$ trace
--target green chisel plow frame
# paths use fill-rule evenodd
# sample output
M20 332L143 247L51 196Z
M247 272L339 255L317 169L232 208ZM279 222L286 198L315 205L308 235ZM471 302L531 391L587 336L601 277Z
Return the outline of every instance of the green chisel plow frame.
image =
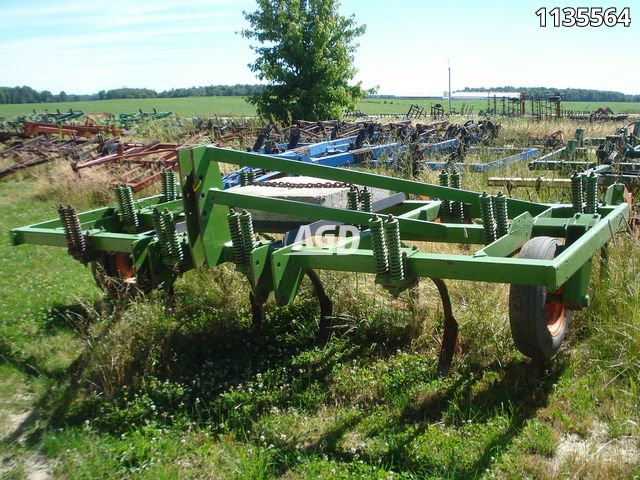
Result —
M457 326L445 281L451 279L510 284L510 320L514 341L522 353L539 361L554 356L565 334L572 311L589 306L588 286L594 256L619 232L626 230L630 212L621 183L609 186L600 202L596 183L587 186L587 195L581 205L545 204L496 196L376 174L206 146L179 149L179 166L181 193L177 191L173 172L163 172L163 194L134 201L127 187L117 187L117 206L78 213L71 207L60 207L60 218L10 231L13 245L28 243L66 247L73 257L92 266L100 285L108 289L109 284L144 292L159 287L171 292L175 279L190 269L232 262L247 276L256 330L260 328L264 304L271 296L279 306L294 302L304 276L310 277L321 306L319 341L325 342L330 334L331 305L316 270L369 273L393 295L415 287L421 278L433 279L442 299L445 317L439 371L447 372L457 343ZM223 191L220 163L310 177L362 187L404 194L404 201L351 204L351 208L337 208L291 200L244 194L233 189ZM332 243L319 246L272 237L293 227L275 222L253 222L251 211L296 215L297 227L311 231L316 222L358 226L358 235L339 237ZM435 242L468 245L462 254L434 253L422 250ZM445 179L441 179L442 186L453 184Z

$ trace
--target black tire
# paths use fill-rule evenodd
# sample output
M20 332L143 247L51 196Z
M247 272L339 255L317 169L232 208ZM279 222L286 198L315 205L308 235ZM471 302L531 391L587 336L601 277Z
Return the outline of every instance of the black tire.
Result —
M546 288L541 286L511 285L509 297L509 314L512 337L517 348L523 355L538 361L544 361L553 357L560 347L566 335L572 315L572 310L566 308L559 303L548 299ZM518 258L551 260L555 257L558 248L561 244L557 239L549 237L536 237L529 240L522 248ZM561 294L561 288L555 294Z

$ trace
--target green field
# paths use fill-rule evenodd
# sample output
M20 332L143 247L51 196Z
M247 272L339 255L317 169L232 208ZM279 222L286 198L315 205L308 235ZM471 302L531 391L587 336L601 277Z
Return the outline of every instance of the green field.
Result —
M255 108L242 97L192 97L171 99L167 98L110 100L79 102L31 104L0 104L0 117L5 117L48 109L52 112L56 109L65 110L72 108L76 110L82 110L86 113L93 112L107 112L115 114L135 112L139 109L150 112L154 107L159 111L171 111L178 114L188 116L194 115L243 116L250 116L255 114ZM428 112L432 103L440 103L447 107L446 103L439 99L431 99L417 98L415 99L369 99L361 101L357 107L361 112L369 114L394 113L406 113L411 104L417 104ZM580 102L564 102L562 107L568 110L583 111L593 111L600 107L607 106L617 113L640 114L640 103L631 103L609 102L605 104ZM452 102L453 108L459 111L463 103L474 108L474 115L486 107L486 102L480 100L464 101L456 100Z
M250 116L255 114L255 108L245 101L244 97L192 97L188 98L129 99L105 100L83 102L0 105L0 116L7 116L24 114L34 111L42 111L46 109L52 111L56 109L67 110L71 108L75 110L81 110L86 113L93 112L106 112L114 114L127 113L133 113L140 109L147 112L155 108L159 111L170 111L183 115L208 115L231 116Z

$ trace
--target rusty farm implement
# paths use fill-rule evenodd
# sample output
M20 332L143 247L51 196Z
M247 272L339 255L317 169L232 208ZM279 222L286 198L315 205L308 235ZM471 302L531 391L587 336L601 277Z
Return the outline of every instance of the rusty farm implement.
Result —
M321 306L319 340L326 341L331 331L332 304L323 287L318 270L360 272L375 275L376 282L394 295L415 286L420 279L428 278L435 282L442 299L445 314L443 343L439 361L440 372L447 372L456 346L457 326L445 281L451 279L510 284L509 313L512 336L519 351L535 360L545 360L555 355L567 331L572 312L589 306L588 286L594 255L606 246L615 234L627 228L630 207L623 199L624 185L610 185L600 200L595 181L586 184L586 201L577 204L543 204L461 190L459 178L442 180L442 186L290 159L205 146L179 148L180 193L174 171L163 171L161 195L135 200L129 186L116 187L116 206L79 213L72 207L60 206L58 219L11 230L12 244L37 244L65 247L76 260L91 266L97 281L104 288L142 291L162 288L170 292L178 276L191 269L231 262L245 275L249 286L254 328L260 329L266 300L272 296L279 306L294 302L304 276L310 277ZM222 164L282 173L266 182L249 182L244 186L224 190L220 170ZM418 242L476 245L462 254L446 254L423 251ZM335 230L334 241L317 245L312 239ZM431 200L408 200L409 196Z

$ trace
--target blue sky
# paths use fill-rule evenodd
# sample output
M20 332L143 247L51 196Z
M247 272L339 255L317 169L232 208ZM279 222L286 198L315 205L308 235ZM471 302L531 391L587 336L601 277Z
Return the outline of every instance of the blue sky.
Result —
M380 93L403 95L442 94L447 84L447 60L451 63L454 90L468 86L548 86L604 89L640 94L640 63L635 55L640 37L640 3L613 0L585 2L565 0L561 2L521 0L501 1L441 0L343 0L341 10L368 26L356 56L357 78L366 88L378 85ZM125 86L161 89L213 84L256 83L255 78L246 65L254 59L248 41L236 33L246 25L241 12L255 8L254 0L110 0L99 2L68 0L42 0L26 1L0 0L0 86L26 85L55 92L86 93ZM582 6L631 6L631 28L540 28L534 11L543 6Z

